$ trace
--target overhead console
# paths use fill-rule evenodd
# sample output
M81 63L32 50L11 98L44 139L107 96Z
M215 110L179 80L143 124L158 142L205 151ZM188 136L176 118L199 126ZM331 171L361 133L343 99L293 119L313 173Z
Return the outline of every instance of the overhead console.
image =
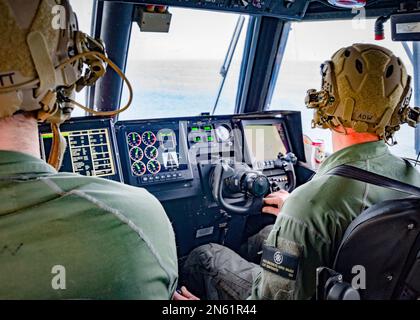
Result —
M196 9L200 9L233 12L245 14L273 16L289 20L298 20L302 19L309 4L309 1L281 0L155 0L151 1L133 0L121 0L124 2L143 4L166 5L176 7L184 7Z

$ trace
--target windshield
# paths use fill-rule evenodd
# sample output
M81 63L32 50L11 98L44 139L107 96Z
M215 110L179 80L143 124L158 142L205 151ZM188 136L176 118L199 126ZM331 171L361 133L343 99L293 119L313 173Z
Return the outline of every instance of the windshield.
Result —
M149 118L154 118L197 115L203 112L211 112L215 103L222 77L219 73L226 55L238 18L237 14L230 14L174 8L169 8L172 15L172 20L169 33L151 33L141 32L137 24L133 24L126 73L134 88L134 97L132 107L120 115L121 120ZM218 105L216 114L228 114L233 113L234 109L240 68L248 20L247 16L245 22ZM124 91L123 102L128 92Z
M91 28L91 24L93 9L93 1L79 0L72 0L71 5L74 11L77 15L78 25L79 23L79 29L85 33L90 34ZM76 100L81 103L86 104L86 99L87 87L86 87L76 94ZM85 111L77 107L76 106L72 113L72 117L78 117L85 116Z
M351 20L345 21L333 21L313 22L293 23L288 40L283 61L269 108L273 110L284 109L302 111L302 122L304 134L308 135L311 139L324 139L327 151L332 152L331 135L329 130L311 128L312 111L307 109L304 104L304 100L307 90L312 88L319 89L321 84L320 64L331 57L339 48L356 43L375 43L391 50L403 60L409 74L413 76L413 67L401 43L391 41L390 28L386 28L386 41L373 41L375 20L364 20L357 23ZM396 135L397 145L392 147L391 151L400 156L415 157L414 140L414 129L405 124ZM414 104L414 95L410 103Z

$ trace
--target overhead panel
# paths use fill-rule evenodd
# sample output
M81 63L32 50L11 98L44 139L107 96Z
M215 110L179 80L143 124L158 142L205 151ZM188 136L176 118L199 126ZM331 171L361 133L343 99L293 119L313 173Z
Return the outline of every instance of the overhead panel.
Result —
M124 0L118 2L126 2L140 4L149 4L162 5L176 7L183 7L197 9L222 11L239 13L244 14L258 15L273 16L288 20L302 20L309 2L305 0L154 0L150 1L132 0ZM107 2L112 0L103 0Z

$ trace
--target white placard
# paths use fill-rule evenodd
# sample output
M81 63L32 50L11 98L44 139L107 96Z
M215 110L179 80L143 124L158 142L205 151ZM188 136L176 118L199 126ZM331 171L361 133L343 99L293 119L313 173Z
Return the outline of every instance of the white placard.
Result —
M396 25L396 31L398 34L403 33L420 33L420 22L412 22L408 23L400 23Z

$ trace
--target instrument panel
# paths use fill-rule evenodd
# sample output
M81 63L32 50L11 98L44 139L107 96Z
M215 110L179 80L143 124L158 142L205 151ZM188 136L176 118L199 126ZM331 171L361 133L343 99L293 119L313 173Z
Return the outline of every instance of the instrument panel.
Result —
M285 119L271 113L265 116L245 117L235 116L195 117L168 119L119 121L115 123L110 119L91 117L75 118L60 126L68 145L60 171L77 173L82 175L99 177L124 182L133 186L152 188L157 185L165 185L154 188L156 194L163 190L170 189L171 183L178 183L180 188L188 188L201 183L203 189L207 189L207 170L221 158L249 164L254 170L259 170L279 181L283 181L286 175L273 167L278 155L294 151L290 142ZM40 125L41 155L46 160L52 145L52 134L48 125ZM193 180L199 180L195 183L184 183Z
M210 242L224 244L235 250L240 244L243 235L249 233L248 226L255 226L268 220L258 215L258 221L248 222L248 217L230 214L218 205L213 196L211 187L212 173L215 166L221 160L231 163L242 163L263 174L268 178L270 183L282 189L286 189L290 181L285 170L274 165L275 160L282 154L294 152L299 160L305 161L299 112L267 112L258 114L227 116L205 116L163 119L119 121L115 123L110 119L94 117L75 118L62 124L61 129L68 145L60 171L120 181L132 186L145 188L160 201L173 225L177 237L178 255L182 257L188 254L193 248ZM47 160L52 144L52 136L50 126L43 124L40 128L41 153L43 158ZM241 206L241 200L234 197L229 200L231 204ZM291 135L289 129L294 128Z

